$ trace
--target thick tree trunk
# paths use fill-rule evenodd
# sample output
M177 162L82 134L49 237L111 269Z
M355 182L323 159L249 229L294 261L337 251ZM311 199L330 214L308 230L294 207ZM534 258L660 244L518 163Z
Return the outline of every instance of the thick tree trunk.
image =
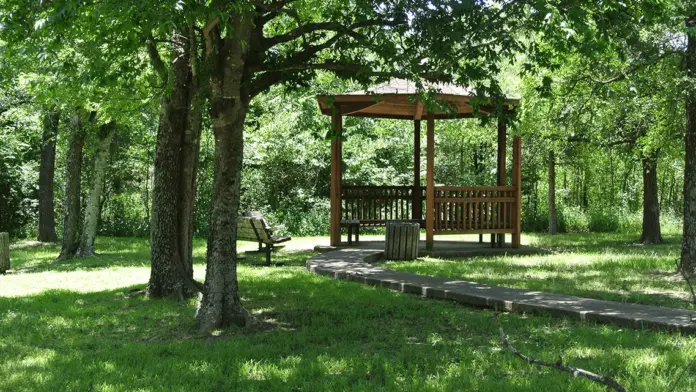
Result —
M237 225L243 152L243 128L249 102L248 96L243 90L243 79L249 39L252 25L251 18L236 17L233 21L234 34L230 34L233 38L222 39L220 35L220 27L216 26L206 33L206 47L207 57L212 68L210 81L213 130L215 138L213 195L208 240L206 279L202 297L197 313L197 319L201 330L206 331L231 325L245 326L250 318L239 297L237 275Z
M696 276L696 93L691 85L687 98L687 126L685 138L685 159L684 182L684 212L683 235L680 264L681 270L690 277ZM696 14L688 19L687 26L690 30L687 49L687 72L690 82L696 81L696 37L692 31L696 26Z
M656 155L647 156L642 158L643 174L643 212L642 233L639 242L646 244L655 244L662 243L663 239L661 235L660 218L660 208L658 196L657 159Z
M4 232L0 232L0 274L4 274L11 269L10 253L9 242L9 233Z
M74 257L78 249L80 243L79 231L80 233L81 187L81 177L85 132L83 120L79 114L75 114L72 121L66 163L65 191L63 235L62 242L62 248L58 260L70 259Z
M550 150L548 160L548 194L549 224L548 231L549 235L557 235L557 224L556 201L556 182L555 163L555 159L554 152Z
M57 242L57 237L55 227L54 198L54 175L55 171L56 137L57 137L60 113L57 109L50 109L43 115L43 129L41 155L39 174L38 205L39 214L38 233L38 241L43 242Z
M99 130L99 140L94 163L93 173L93 181L85 211L85 216L81 239L80 247L78 251L78 256L85 257L94 255L94 243L97 231L101 208L101 197L104 189L105 173L109 162L110 152L112 142L116 128L115 124L109 123L101 126Z
M193 258L192 253L193 231L193 209L195 198L195 186L199 152L202 112L202 104L198 92L198 84L191 67L191 52L187 51L172 64L170 73L172 88L170 95L162 100L159 129L156 142L155 163L152 198L151 241L151 273L147 291L150 297L164 297L180 299L189 298L202 289L201 285L193 280Z

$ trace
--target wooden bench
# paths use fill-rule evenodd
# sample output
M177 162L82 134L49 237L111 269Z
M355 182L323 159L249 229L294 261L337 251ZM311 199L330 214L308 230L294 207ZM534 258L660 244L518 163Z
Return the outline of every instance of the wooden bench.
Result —
M278 227L270 227L265 220L260 214L245 214L245 216L240 216L238 220L237 231L237 240L256 242L259 244L259 251L263 251L266 255L266 259L263 265L268 266L271 264L271 252L279 247L276 245L288 241L292 238L288 236L274 236L273 232Z

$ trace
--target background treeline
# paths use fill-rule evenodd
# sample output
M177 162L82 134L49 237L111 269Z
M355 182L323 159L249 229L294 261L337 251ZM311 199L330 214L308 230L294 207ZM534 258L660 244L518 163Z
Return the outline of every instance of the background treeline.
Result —
M656 62L633 70L631 77L598 83L595 70L579 58L545 76L525 79L509 76L503 80L508 95L523 95L522 105L511 132L523 135L523 230L546 231L549 227L549 157L554 158L557 231L641 231L646 159L655 166L657 201L663 227L678 228L683 210L683 135L686 117L675 79L680 64L667 56ZM329 120L320 115L314 95L316 91L340 92L360 88L355 85L343 84L327 75L310 88L276 87L253 101L246 122L241 210L261 210L275 223L284 224L289 235L319 235L328 233L329 201ZM40 157L52 115L58 119L56 139L55 194L56 232L62 232L67 148L74 114L67 106L58 112L36 98L30 85L14 83L0 93L0 231L9 231L14 238L36 238ZM111 107L112 119L117 129L110 149L98 228L100 235L127 236L146 236L150 234L151 201L158 109L155 99L143 99L137 103ZM349 118L345 120L344 177L346 184L409 185L412 177L413 139L411 122ZM436 183L450 185L493 185L495 181L495 128L476 119L437 122L436 129ZM212 190L214 145L208 113L204 113L195 207L195 234L207 235ZM98 141L98 119L86 134L82 179L82 209L87 203Z

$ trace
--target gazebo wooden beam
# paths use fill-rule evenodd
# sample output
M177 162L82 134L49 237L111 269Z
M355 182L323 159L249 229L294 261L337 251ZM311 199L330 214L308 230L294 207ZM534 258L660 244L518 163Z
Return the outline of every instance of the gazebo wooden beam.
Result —
M341 168L342 160L342 143L341 139L342 131L342 117L341 113L337 112L332 115L332 123L335 133L335 137L331 143L331 171L330 194L330 246L339 246L341 241L341 228L340 224L341 218L341 196L342 174Z
M414 165L412 211L412 219L417 220L422 220L422 197L420 183L420 165L421 143L421 120L414 120Z
M501 117L498 121L497 144L497 186L505 186L507 182L506 161L507 129L505 120ZM503 247L505 239L505 234L497 234L497 240L495 239L496 235L494 234L491 236L492 240L492 246L496 246Z
M422 119L423 112L424 108L424 106L422 103L418 103L417 105L416 103L416 108L414 116L414 120L419 121Z
M426 172L427 176L426 203L426 249L433 249L434 237L434 117L429 113L427 117L427 157Z

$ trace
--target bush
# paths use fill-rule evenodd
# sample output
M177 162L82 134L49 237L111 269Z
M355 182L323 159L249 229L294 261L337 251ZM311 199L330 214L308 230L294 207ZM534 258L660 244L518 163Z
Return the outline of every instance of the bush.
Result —
M558 222L558 232L585 232L589 231L588 217L582 209L578 207L571 207L560 205L557 210Z
M588 228L590 232L615 232L619 230L620 226L618 214L606 208L601 209L590 209L587 214L588 218Z
M309 208L302 208L303 206L295 204L290 204L284 208L267 214L267 218L271 224L275 224L279 223L285 225L285 231L289 234L297 236L305 236L328 235L330 228L330 204L328 199L315 199Z
M101 216L102 219L99 231L99 235L116 236L122 237L126 236L145 237L150 236L150 225L145 213L140 194L135 192L133 193L113 195L104 206Z

